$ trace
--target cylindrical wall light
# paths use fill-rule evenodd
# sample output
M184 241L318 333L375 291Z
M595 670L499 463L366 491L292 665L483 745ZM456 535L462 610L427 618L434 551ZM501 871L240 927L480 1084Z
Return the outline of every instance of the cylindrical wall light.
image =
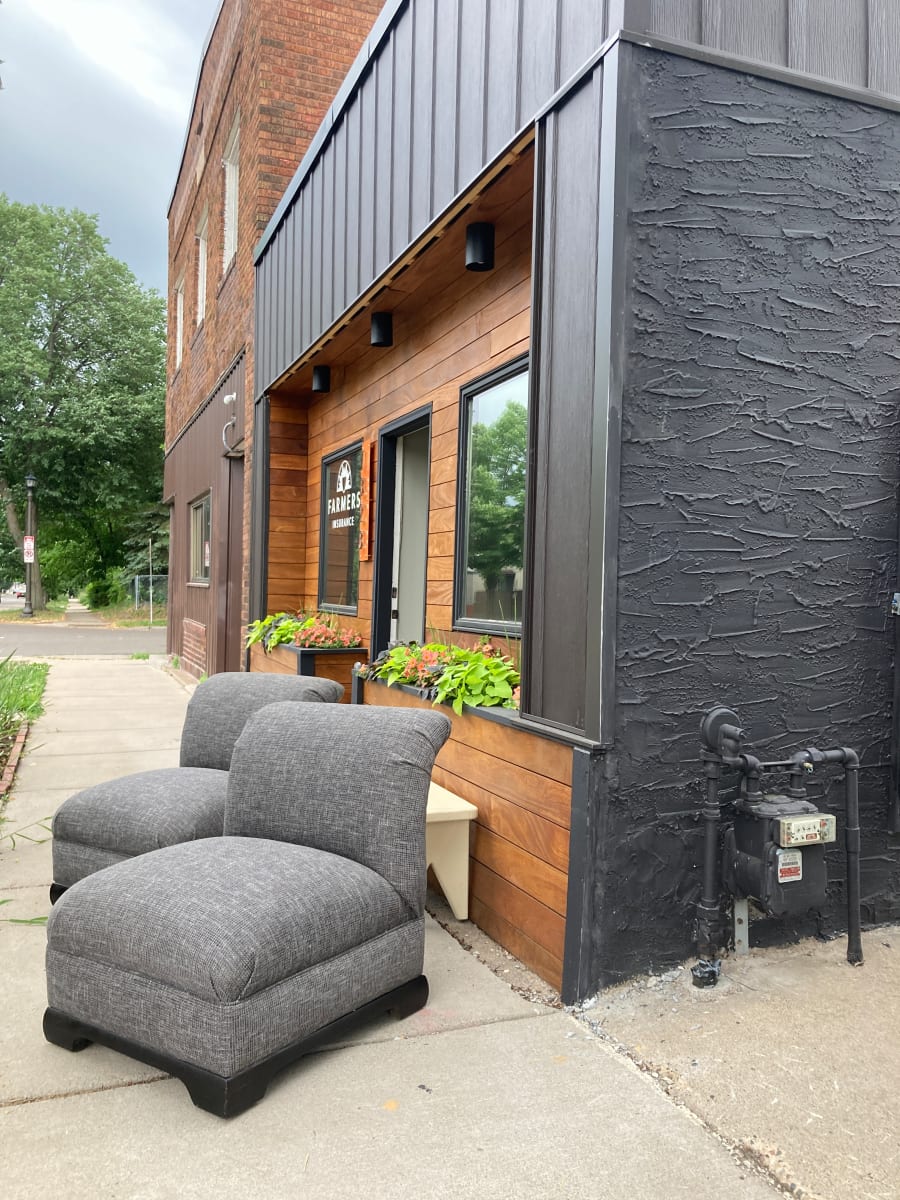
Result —
M371 345L378 347L389 347L393 345L392 313L388 312L374 312L371 316Z
M495 231L493 223L477 222L468 225L466 229L466 269L474 271L487 271L494 268L494 253Z
M312 391L316 393L326 393L330 392L331 386L331 381L330 366L313 366Z

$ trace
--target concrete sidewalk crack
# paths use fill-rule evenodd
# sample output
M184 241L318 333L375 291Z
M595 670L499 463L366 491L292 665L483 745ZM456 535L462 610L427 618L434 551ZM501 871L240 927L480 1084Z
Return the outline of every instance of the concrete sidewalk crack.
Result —
M151 1084L172 1079L169 1074L159 1074L144 1079L123 1081L119 1083L104 1084L93 1087L6 1100L0 1100L0 1109L18 1107L31 1104L95 1094Z

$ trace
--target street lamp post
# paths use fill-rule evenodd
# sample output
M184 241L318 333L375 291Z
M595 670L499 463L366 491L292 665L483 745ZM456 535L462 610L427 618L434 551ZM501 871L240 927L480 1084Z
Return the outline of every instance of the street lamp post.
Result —
M25 603L23 609L23 617L33 617L33 568L35 549L35 520L34 490L37 484L36 478L29 472L25 479L27 498L25 529L25 554L26 590Z

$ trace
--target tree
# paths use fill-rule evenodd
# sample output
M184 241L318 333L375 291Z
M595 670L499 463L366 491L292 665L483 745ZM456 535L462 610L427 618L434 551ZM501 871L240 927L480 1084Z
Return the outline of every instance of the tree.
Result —
M524 522L527 448L527 409L523 404L510 400L493 423L473 423L472 438L468 524L468 564L482 576L487 592L496 591L503 570L521 568L524 558Z
M79 212L13 203L0 193L0 500L9 534L21 552L26 475L30 470L37 478L41 545L50 537L67 547L58 557L70 577L73 557L80 551L84 565L83 582L123 563L125 540L137 516L159 501L162 485L162 443L164 435L165 303L158 294L142 289L126 265L109 255L95 217ZM34 599L41 599L40 579L35 563Z

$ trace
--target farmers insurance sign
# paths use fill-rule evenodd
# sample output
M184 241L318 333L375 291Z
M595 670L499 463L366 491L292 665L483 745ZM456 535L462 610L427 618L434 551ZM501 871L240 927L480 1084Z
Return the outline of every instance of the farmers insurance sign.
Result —
M359 543L358 534L361 511L361 449L356 448L337 455L323 463L324 480L319 591L319 603L327 606L355 611L357 603L359 564Z
M360 505L359 474L359 451L353 455L353 462L348 458L344 458L338 464L329 464L329 492L327 507L332 529L352 528L356 523Z

